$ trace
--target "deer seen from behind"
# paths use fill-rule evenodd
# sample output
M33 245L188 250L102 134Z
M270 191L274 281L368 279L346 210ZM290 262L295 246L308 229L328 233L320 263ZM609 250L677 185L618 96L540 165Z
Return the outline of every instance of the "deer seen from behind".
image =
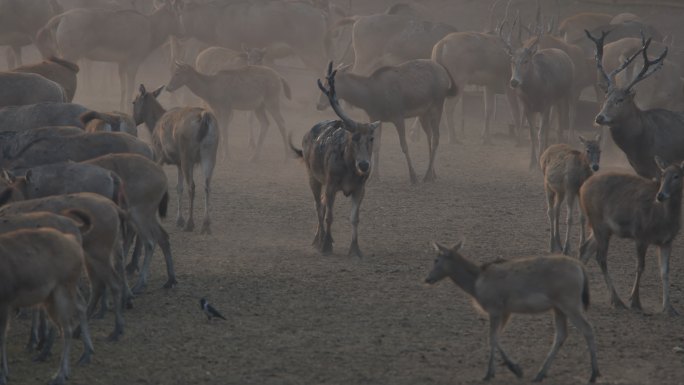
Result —
M576 259L560 255L555 255L523 258L512 260L501 260L479 266L460 254L462 242L451 248L435 243L434 248L438 252L434 265L425 282L429 284L434 284L445 278L449 278L472 298L478 307L489 315L489 338L490 350L487 370L484 382L495 377L495 358L497 349L508 369L520 379L524 374L519 365L513 362L499 344L498 335L513 313L535 314L553 310L555 327L555 336L553 344L543 364L533 381L538 382L545 377L552 362L567 336L567 320L575 325L585 337L589 349L591 364L591 375L589 381L593 383L600 374L596 358L597 350L593 330L585 314L590 299L588 279L583 267Z
M327 89L319 79L318 86L328 98L330 104L340 120L328 120L317 123L302 139L302 150L298 150L290 144L291 148L299 158L303 159L309 176L309 182L314 198L318 219L318 226L313 245L324 254L332 253L333 239L331 233L331 227L333 220L333 207L336 194L341 190L345 196L352 196L352 211L350 219L352 226L352 238L349 250L349 255L363 256L358 244L358 230L360 206L365 193L365 184L371 172L374 134L380 126L380 122L368 123L359 123L350 118L341 108L336 93L336 77L337 71L333 71L331 62L328 67L327 76Z
M600 111L595 119L597 124L609 127L613 141L624 153L637 174L646 178L660 178L660 169L654 160L657 155L667 162L676 162L684 160L684 113L661 109L641 110L636 104L634 86L651 75L660 68L667 54L667 48L655 59L649 59L647 51L652 39L644 40L642 47L628 58L618 67L608 74L603 65L604 40L608 33L603 31L600 37L593 36L589 31L585 31L587 37L596 44L596 62L602 81L598 83L605 87L606 95ZM630 82L623 86L618 85L615 80L616 76L625 69L640 55L643 57L643 66Z
M588 140L579 135L580 140L583 145L583 151L579 151L566 144L556 144L549 147L540 157L540 164L544 179L544 185L547 201L547 214L551 228L549 248L551 252L562 252L567 255L570 251L569 238L573 220L573 211L575 207L575 200L579 195L580 186L599 169L600 155L600 145L601 135L597 134L593 140ZM566 200L567 214L565 241L561 248L559 223L561 204ZM585 240L585 217L580 209L580 246Z
M625 308L613 285L607 269L607 255L610 238L614 234L621 238L635 239L637 253L637 267L636 278L630 295L631 309L642 310L639 294L639 283L644 270L646 253L649 245L657 245L659 250L663 298L662 311L675 316L677 312L670 303L669 292L669 261L673 241L680 229L682 196L682 179L684 175L684 163L668 165L663 159L656 157L655 161L662 174L659 182L632 174L606 173L595 176L586 181L580 190L580 204L588 220L592 232L590 238L580 247L580 259L585 262L594 254L601 269L611 296L611 304L617 308Z

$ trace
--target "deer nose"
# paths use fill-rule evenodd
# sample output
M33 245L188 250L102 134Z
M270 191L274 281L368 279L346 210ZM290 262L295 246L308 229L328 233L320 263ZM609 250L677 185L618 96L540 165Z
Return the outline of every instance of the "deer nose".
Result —
M598 124L604 124L606 121L606 119L604 115L600 114L596 116L595 121Z
M516 78L512 78L510 81L510 86L513 88L515 88L519 86L520 85L520 81L517 79Z
M599 170L599 166L598 164L594 164L593 166L592 164L592 170L595 172Z
M363 173L368 172L368 171L370 167L370 163L367 161L362 161L358 163L358 167L360 171L365 172Z
M659 192L656 197L656 199L658 202L662 202L666 200L667 199L667 195L662 192Z

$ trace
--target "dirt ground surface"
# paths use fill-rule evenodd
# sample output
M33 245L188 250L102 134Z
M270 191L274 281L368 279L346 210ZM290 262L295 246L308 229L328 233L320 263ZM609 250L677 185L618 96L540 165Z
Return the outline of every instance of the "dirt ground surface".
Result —
M362 259L346 256L351 234L349 201L340 194L335 206L334 255L322 256L310 246L317 221L304 165L294 160L284 160L282 141L274 127L267 137L266 150L260 163L248 163L246 114L239 114L230 130L231 159L218 165L211 185L212 236L181 232L175 225L176 199L174 167L167 167L171 205L163 224L170 234L179 285L171 290L161 289L166 277L159 249L152 264L152 277L147 291L134 300L134 309L125 312L127 327L122 341L111 343L104 340L113 325L113 315L91 322L96 352L89 366L73 367L69 384L481 384L488 354L486 317L476 312L464 292L446 280L432 287L422 283L433 262L432 240L450 243L465 240L463 254L478 262L542 254L547 250L549 233L541 173L528 171L528 147L517 147L505 136L508 114L502 107L493 130L496 134L493 146L480 146L481 106L471 104L461 145L451 145L443 138L436 161L437 182L410 186L406 164L393 127L385 125L380 161L383 179L369 183L361 210L360 245L366 256ZM601 384L684 384L684 354L673 352L675 346L684 346L683 318L660 314L661 290L656 249L650 248L641 290L645 314L611 308L600 270L593 259L587 266L591 282L591 305L588 316L596 331ZM549 350L554 334L551 313L532 316L514 316L501 337L501 344L526 372L521 381L499 364L493 384L529 383ZM28 336L27 320L13 320L9 335L10 385L45 383L57 367L61 346L57 344L48 363L33 364L23 348ZM589 357L584 338L571 326L568 338L550 370L546 384L579 384L589 379ZM622 299L627 300L636 269L634 242L613 238L609 254L609 268ZM303 134L316 122L333 114L289 104L284 113L297 147ZM671 263L671 294L673 306L684 313L684 266L682 241L675 241ZM409 145L418 174L427 168L427 147L424 139ZM200 310L199 297L206 297L228 320L208 322ZM486 8L482 3L436 1L455 16L462 7L476 7L482 20ZM625 168L619 157L604 156L602 170ZM202 196L199 172L196 222L202 219ZM114 107L118 90L102 96ZM573 227L573 251L577 250L578 226ZM80 342L74 343L73 363L81 352ZM460 20L475 11L465 8Z

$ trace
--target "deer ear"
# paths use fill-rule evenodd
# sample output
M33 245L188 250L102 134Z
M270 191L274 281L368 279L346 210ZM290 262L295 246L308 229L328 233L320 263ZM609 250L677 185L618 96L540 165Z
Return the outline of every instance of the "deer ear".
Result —
M374 133L374 131L380 127L381 123L381 121L376 121L370 124L370 126L371 132Z
M602 138L602 134L600 132L596 134L594 140L598 142L600 142Z
M32 170L30 169L28 170L27 170L24 177L25 181L30 183L31 181L32 174Z
M586 140L583 136L579 135L578 138L582 144L586 144Z
M2 178L8 182L10 183L14 183L15 179L16 179L12 172L6 169L2 169Z
M165 87L165 85L163 85L161 86L152 92L152 94L156 99L164 89Z
M433 240L432 245L435 251L442 253L449 253L450 251L450 249L448 247L444 246L439 243Z
M139 91L143 96L146 92L146 89L144 85L141 83L139 87Z
M457 243L457 244L452 247L452 251L458 251L462 249L464 242L463 240L462 240Z
M663 171L668 167L668 164L660 157L659 156L655 156L655 159L654 157L657 166Z

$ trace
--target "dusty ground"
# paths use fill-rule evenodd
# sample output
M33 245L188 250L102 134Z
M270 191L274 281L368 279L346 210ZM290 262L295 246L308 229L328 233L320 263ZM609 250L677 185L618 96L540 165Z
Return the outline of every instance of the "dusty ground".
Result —
M310 247L316 221L304 166L295 160L283 161L282 142L274 129L267 138L267 151L259 164L248 163L246 120L239 116L231 130L232 161L218 165L212 185L213 236L179 232L175 227L175 169L168 168L172 201L170 216L163 222L171 237L179 284L174 290L160 289L166 278L161 257L154 259L149 290L135 300L135 308L126 312L127 332L118 344L104 341L113 323L112 316L91 322L96 350L91 366L72 368L72 384L480 384L488 357L486 318L476 313L467 297L449 281L430 288L422 283L432 264L431 239L449 243L465 239L464 254L479 262L544 253L548 245L548 228L540 173L527 171L528 148L515 148L511 142L499 135L492 146L479 146L480 113L469 114L466 135L461 145L442 144L438 154L436 183L409 186L406 166L393 127L385 130L381 160L383 181L369 184L361 213L360 246L367 256L362 260L346 256L350 237L349 202L340 195L335 208L335 254L323 257ZM588 314L597 334L601 384L682 384L684 376L684 355L674 353L672 347L684 345L683 319L660 314L660 287L655 250L650 249L642 289L642 300L647 314L613 310L608 303L606 288L595 261L588 263L593 301ZM493 385L529 382L548 351L554 334L550 314L513 317L500 342L525 370L525 379L518 380L500 365ZM57 367L59 347L48 363L34 364L23 348L27 335L26 321L15 320L8 335L12 385L43 383ZM573 384L585 382L589 375L589 357L583 337L573 327L550 372L547 384ZM627 299L635 270L634 243L614 239L609 253L609 268L623 299ZM684 267L682 241L675 243L671 268L671 295L674 306L684 313ZM296 141L315 122L331 115L287 108L286 119ZM203 295L229 319L207 322L198 306ZM410 144L417 172L424 171L428 161L425 141ZM494 132L505 133L506 115L500 113ZM603 169L618 165L608 158ZM578 230L573 229L575 251ZM81 352L76 343L73 358ZM201 197L196 214L201 216Z

